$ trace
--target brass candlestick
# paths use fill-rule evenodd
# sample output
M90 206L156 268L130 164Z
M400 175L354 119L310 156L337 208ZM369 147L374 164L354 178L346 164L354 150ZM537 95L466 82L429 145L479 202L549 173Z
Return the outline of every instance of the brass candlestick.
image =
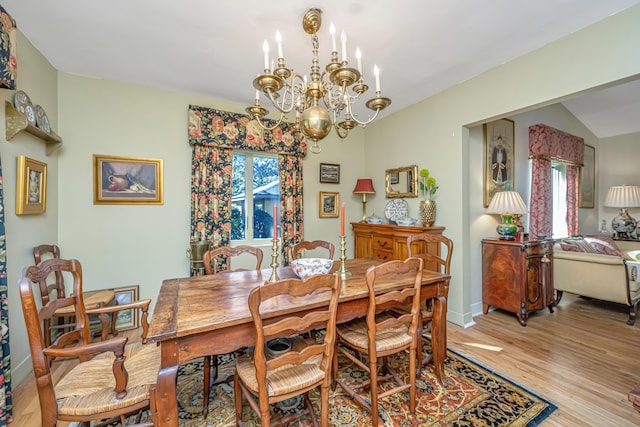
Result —
M272 261L271 265L272 269L272 272L270 278L264 283L272 283L278 281L279 279L277 272L277 269L279 265L278 262L278 240L274 239L272 243Z
M346 280L347 278L348 277L352 275L351 272L346 269L345 261L346 259L346 240L344 235L340 237L341 239L340 258L341 264L340 268L338 272L339 273L342 280Z

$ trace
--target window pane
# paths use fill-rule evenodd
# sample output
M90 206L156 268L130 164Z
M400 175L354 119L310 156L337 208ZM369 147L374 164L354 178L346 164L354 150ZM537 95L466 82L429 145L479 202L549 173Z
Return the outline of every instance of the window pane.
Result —
M273 239L273 207L279 205L280 196L279 191L279 181L278 160L275 155L258 155L246 152L233 154L232 180L232 211L231 240L250 241L256 239ZM254 227L248 227L252 218Z
M245 189L246 175L246 166L247 156L239 154L234 154L232 166L232 205L231 228L231 240L246 240L245 226L247 222L246 199Z
M553 216L552 220L553 236L555 238L568 237L567 206L567 190L566 169L566 165L559 163L552 165L552 178Z
M273 157L254 156L253 167L253 210L254 218L253 239L264 239L268 238L273 239L273 206L278 206L280 198L279 189L278 164L277 158Z

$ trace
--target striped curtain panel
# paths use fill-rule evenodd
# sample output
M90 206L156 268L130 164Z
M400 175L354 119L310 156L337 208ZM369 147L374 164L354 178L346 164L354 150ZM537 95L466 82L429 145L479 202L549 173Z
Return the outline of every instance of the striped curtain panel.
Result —
M8 302L7 281L6 258L6 239L5 228L3 184L1 158L0 160L0 313L0 331L1 335L0 360L0 426L5 426L12 421L12 401L11 378L11 366L9 342L9 321Z

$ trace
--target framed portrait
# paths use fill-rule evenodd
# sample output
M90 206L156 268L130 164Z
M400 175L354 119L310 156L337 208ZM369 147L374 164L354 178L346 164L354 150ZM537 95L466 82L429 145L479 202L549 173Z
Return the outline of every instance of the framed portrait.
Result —
M163 182L162 159L157 159L93 155L94 181L94 204L163 204Z
M17 157L17 170L16 211L16 215L33 214L43 214L46 210L47 171L47 164L21 155Z
M339 198L340 196L338 192L320 192L319 199L319 218L337 218L339 215L338 209L339 205Z
M484 124L484 147L485 151L484 170L484 208L488 207L491 200L496 192L507 191L513 191L514 187L514 121L507 119L501 119L496 121Z
M320 183L331 183L340 184L340 164L334 164L320 163Z
M132 309L130 310L125 310L118 312L115 320L116 324L116 329L120 331L137 328L139 321L139 314L137 309ZM114 289L115 293L115 297L119 305L133 302L139 300L139 285L133 285L131 286L120 287Z
M587 145L584 145L584 155L583 166L579 172L579 208L595 208L595 177L596 173L595 166L595 147Z

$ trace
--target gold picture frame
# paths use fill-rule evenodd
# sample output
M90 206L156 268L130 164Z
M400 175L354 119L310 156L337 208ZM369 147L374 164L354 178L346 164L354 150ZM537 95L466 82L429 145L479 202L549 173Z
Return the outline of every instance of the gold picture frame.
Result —
M484 168L484 183L483 187L484 199L484 207L487 208L495 193L503 191L514 191L514 121L507 119L501 119L488 123L484 124L484 147L485 151Z
M93 155L94 181L94 204L163 204L163 161L158 159L97 155Z
M118 312L115 321L115 326L118 331L122 331L137 328L139 324L139 314L137 313L138 309L131 309ZM133 285L131 286L127 286L116 288L114 288L117 304L125 304L134 302L139 300L139 285Z
M584 144L584 155L583 166L579 171L579 190L580 188L579 197L579 208L595 208L595 188L596 176L595 147Z
M16 203L16 215L35 214L43 214L46 210L47 171L47 164L21 155L17 157L17 180Z
M337 192L319 192L319 218L336 218L339 216L339 212L340 194Z

